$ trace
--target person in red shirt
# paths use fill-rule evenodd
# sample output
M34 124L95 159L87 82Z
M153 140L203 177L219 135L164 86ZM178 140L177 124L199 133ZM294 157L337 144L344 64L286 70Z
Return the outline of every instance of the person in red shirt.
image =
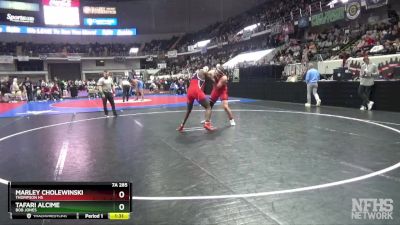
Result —
M42 100L47 100L49 99L51 95L50 96L51 92L50 94L50 89L46 83L44 86L42 86L41 90Z
M366 45L369 46L374 46L375 44L375 40L369 36L368 35L365 39Z
M212 74L208 72L210 71L208 67L204 67L203 69L199 70L192 76L188 90L187 97L187 110L184 119L180 125L177 129L180 132L182 132L189 116L193 108L193 105L195 100L201 104L205 109L205 119L204 128L210 131L215 130L210 121L211 115L211 107L208 101L204 92L204 85L206 77L212 78Z
M52 87L50 91L51 95L51 97L54 101L59 100L60 100L61 96L60 95L60 91L57 83L55 83Z

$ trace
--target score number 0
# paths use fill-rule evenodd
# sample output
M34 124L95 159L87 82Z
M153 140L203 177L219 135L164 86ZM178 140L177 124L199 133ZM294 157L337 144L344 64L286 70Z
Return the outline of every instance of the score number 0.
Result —
M112 187L128 187L128 183L112 183ZM120 191L118 194L119 198L122 199L126 196L125 195L124 191ZM120 205L119 203L119 207L118 207L120 211L123 211L125 209L125 205L121 203Z
M124 191L120 191L118 195L119 197L119 198L123 199L125 196L125 195ZM119 203L119 210L122 211L125 209L125 205L121 203L120 205Z

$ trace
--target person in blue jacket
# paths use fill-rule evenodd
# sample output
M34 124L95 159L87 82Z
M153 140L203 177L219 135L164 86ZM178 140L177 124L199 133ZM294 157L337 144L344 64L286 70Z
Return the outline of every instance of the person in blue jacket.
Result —
M320 73L315 69L313 64L311 62L308 66L308 71L307 71L305 80L307 85L307 103L304 105L307 107L311 107L311 94L313 94L316 101L316 106L320 106L321 104L321 100L318 94L318 82L320 79Z

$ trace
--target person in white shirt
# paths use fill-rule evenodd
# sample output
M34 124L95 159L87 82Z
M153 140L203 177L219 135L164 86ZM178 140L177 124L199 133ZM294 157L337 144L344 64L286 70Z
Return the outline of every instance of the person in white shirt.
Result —
M109 101L112 107L113 115L117 116L116 110L115 107L114 99L113 94L114 96L115 90L113 80L108 71L104 71L103 73L103 77L99 79L98 83L97 84L99 91L99 95L102 97L104 110L105 116L107 116L108 117L107 100Z
M22 100L22 93L19 86L17 78L15 78L14 77L13 82L10 89L12 94L15 98L15 100L18 99L18 100Z
M364 62L361 67L360 78L360 85L358 91L359 96L362 100L362 104L360 110L364 111L365 110L371 110L374 104L374 102L370 100L370 96L371 90L374 84L374 79L379 73L378 68L375 64L370 62L369 56L365 56L363 60Z

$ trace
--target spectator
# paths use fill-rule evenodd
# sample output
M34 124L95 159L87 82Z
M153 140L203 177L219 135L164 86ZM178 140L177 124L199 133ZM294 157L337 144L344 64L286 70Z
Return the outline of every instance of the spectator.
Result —
M10 89L11 91L12 96L15 102L17 100L22 101L22 91L20 90L20 86L19 86L17 78L14 78Z
M30 76L26 77L24 83L23 81L23 85L26 91L27 96L27 100L29 101L33 101L33 84L30 80Z
M364 56L363 62L364 62L361 68L360 81L360 85L358 91L359 96L362 100L362 104L360 110L364 111L365 110L371 110L374 104L374 102L370 100L370 96L372 87L374 84L374 77L378 76L378 70L377 66L373 63L371 63L369 58L368 56Z
M55 101L62 100L61 92L60 91L59 87L57 83L54 83L52 87L51 88L50 93L51 91L51 99L53 99Z

